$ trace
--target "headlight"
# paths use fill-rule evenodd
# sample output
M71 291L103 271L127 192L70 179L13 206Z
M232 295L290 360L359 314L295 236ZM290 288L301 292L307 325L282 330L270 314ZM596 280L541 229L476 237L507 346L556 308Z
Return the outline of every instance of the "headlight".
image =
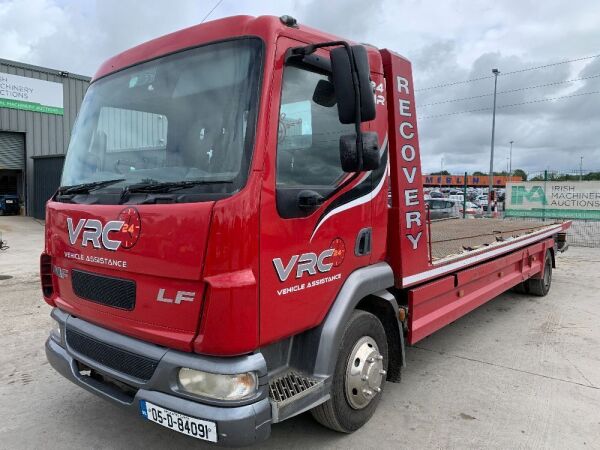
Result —
M209 373L187 368L180 368L178 377L180 385L182 389L193 394L223 400L238 400L252 396L257 391L258 383L256 374L252 372L230 375Z
M62 345L62 332L61 327L59 322L55 320L52 320L52 328L50 333L54 339L56 341L60 344Z

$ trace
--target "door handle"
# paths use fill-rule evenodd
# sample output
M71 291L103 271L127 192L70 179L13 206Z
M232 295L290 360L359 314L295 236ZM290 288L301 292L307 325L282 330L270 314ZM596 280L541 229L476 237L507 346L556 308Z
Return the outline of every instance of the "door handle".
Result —
M369 228L364 228L360 230L357 236L355 246L355 256L365 256L370 254L371 252L372 231L371 227L367 227Z

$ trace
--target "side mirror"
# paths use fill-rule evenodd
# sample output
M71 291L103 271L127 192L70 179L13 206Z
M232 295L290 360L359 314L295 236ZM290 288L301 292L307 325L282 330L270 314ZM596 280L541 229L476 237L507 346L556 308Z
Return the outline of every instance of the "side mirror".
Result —
M340 136L339 144L340 146L340 155L341 165L344 172L354 172L374 170L379 169L380 162L378 136L376 132L362 132L362 139L363 149L357 149L356 134ZM362 155L360 155L359 150Z
M321 106L326 107L330 107L334 106L336 102L336 98L333 84L330 81L321 79L318 82L315 88L312 99L315 103Z
M344 124L348 124L355 123L357 102L360 104L360 110L361 122L369 121L374 119L376 115L374 96L371 85L369 64L367 52L364 46L360 45L350 46L351 52L355 63L356 73L359 89L359 98L356 98L353 77L353 69L348 52L345 47L338 47L331 50L330 55L332 71L332 81L334 86L338 109L339 121Z

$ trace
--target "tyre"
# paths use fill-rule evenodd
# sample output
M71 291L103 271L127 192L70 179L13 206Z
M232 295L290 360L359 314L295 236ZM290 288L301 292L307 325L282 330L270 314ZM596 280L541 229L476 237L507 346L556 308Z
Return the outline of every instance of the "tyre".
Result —
M530 294L542 297L547 295L550 289L552 281L552 258L549 250L546 253L544 265L544 274L542 278L532 278L527 281L527 287Z
M339 432L350 433L362 427L374 414L383 393L388 363L388 350L386 336L383 326L377 317L365 311L355 310L346 326L342 338L331 387L331 398L311 411L314 418L324 426Z

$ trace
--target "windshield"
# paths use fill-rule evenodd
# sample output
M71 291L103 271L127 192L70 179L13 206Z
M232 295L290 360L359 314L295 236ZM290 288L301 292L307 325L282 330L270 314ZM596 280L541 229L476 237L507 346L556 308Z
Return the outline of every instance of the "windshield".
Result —
M156 186L176 185L176 194L185 201L199 201L203 198L180 194L230 194L244 186L247 177L254 135L262 44L258 38L243 38L204 46L170 55L135 66L94 82L86 94L71 140L63 171L61 191L95 196L126 191L152 186L151 192L157 191Z

